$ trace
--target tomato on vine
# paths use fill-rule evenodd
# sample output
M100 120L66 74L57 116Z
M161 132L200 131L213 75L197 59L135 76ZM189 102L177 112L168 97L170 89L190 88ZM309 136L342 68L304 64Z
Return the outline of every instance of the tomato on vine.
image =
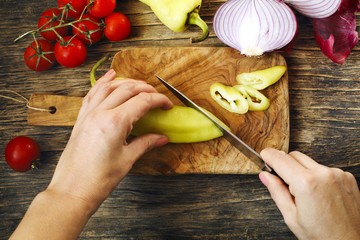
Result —
M86 59L87 53L86 47L82 41L74 36L66 36L61 40L57 41L54 48L56 61L57 60L63 66L71 68L79 66L84 63L85 59Z
M55 62L54 47L52 43L46 40L42 39L40 40L36 40L31 43L27 48L25 51L24 55L24 59L27 66L31 69L39 72L47 70L53 66Z
M52 8L44 11L41 15L38 21L38 29L41 29L40 33L44 38L48 40L53 41L57 40L60 36L64 36L66 35L68 31L68 27L66 26L56 28L57 26L66 22L65 18L60 10L56 8ZM51 30L47 31L42 31L50 28L54 28L55 27L56 29Z
M96 17L101 18L105 17L111 14L114 10L116 6L116 0L87 0L87 4L90 4L89 10L90 14Z
M86 44L90 45L94 44L99 41L102 37L104 32L104 25L102 21L98 18L95 17L90 14L86 13L81 18L81 19L85 19L83 21L77 22L73 24L72 31L75 36L80 39ZM75 21L79 21L80 17L79 17L75 19Z
M75 18L81 15L81 14L86 6L87 2L87 0L58 0L57 3L59 9L65 11L65 16L68 18Z
M105 24L106 24L104 32L106 37L111 41L120 41L128 37L130 33L131 29L131 24L129 20L124 14L116 12L115 12L105 18Z
M11 140L7 145L5 149L5 158L9 166L14 170L20 172L25 172L35 167L35 161L39 159L41 154L40 148L36 141L28 137L23 136L19 136Z

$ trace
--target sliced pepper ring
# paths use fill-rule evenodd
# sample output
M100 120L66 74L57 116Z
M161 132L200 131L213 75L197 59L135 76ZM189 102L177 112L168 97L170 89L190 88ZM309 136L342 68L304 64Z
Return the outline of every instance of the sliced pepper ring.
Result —
M246 113L249 109L249 105L248 102L242 94L242 93L235 89L235 88L228 86L226 86L220 83L215 83L211 85L210 90L211 97L221 106L227 110L231 112L242 114Z
M270 106L270 102L268 98L260 92L252 87L251 86L241 85L235 85L234 88L236 89L244 95L249 105L249 110L252 111L262 111L266 110Z

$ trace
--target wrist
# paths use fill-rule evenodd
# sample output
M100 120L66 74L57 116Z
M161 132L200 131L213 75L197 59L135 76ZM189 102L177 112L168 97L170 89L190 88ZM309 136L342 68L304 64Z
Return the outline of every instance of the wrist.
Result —
M11 239L23 239L27 238L38 239L77 239L88 220L95 211L95 209L88 203L69 194L65 194L47 188L46 190L38 194L34 199L24 217L16 230L11 237Z
M98 206L87 201L79 197L65 192L59 191L56 189L51 188L53 187L48 187L46 190L40 193L36 196L35 200L42 201L51 202L64 209L68 209L69 212L73 212L78 214L83 218L87 219L90 218L93 213L97 210Z

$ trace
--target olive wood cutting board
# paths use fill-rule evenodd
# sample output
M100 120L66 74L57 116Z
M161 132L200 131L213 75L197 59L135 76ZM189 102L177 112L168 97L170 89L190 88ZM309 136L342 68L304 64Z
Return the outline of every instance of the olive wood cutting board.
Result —
M177 105L184 105L164 87L154 75L160 76L182 92L200 106L210 111L230 127L235 134L257 152L267 147L273 147L287 152L289 145L289 111L288 78L287 71L279 81L261 92L270 99L270 107L264 112L249 112L242 115L229 112L222 108L211 98L209 90L212 83L219 82L228 85L236 85L236 75L243 72L249 72L263 69L278 65L286 66L286 60L279 54L268 54L261 57L247 57L239 54L239 52L231 48L225 47L140 47L136 48L125 48L117 53L114 57L111 67L117 72L117 76L144 80L166 95ZM188 174L193 173L216 174L242 174L257 173L262 171L246 157L223 138L218 138L207 142L176 144L170 143L164 146L152 150L144 155L136 162L131 171L132 173L147 174ZM28 123L32 125L59 125L70 126L75 123L78 111L81 105L82 98L64 96L33 94L30 99L30 105L36 107L56 107L56 113L40 112L29 108L28 117Z

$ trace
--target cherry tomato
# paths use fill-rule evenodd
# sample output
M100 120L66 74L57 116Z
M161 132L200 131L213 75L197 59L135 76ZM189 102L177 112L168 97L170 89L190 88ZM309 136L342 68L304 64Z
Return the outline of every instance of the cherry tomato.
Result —
M102 21L98 18L95 17L90 14L84 14L81 19L85 19L84 20L73 24L74 25L72 29L74 35L78 38L82 40L85 44L90 44L88 45L94 44L99 41L102 37L104 32L103 27ZM75 21L79 20L80 18L79 16Z
M109 15L114 11L116 4L116 0L87 0L87 4L92 3L94 4L91 6L90 7L90 14L96 17L101 18L105 17Z
M59 9L55 8L51 8L44 11L41 15L38 21L38 28L43 30L44 29L48 29L52 27L55 27L62 23L65 23L65 19L61 19L62 17L62 13ZM58 39L58 37L55 31L61 36L65 36L66 35L68 31L68 27L66 26L64 27L60 27L54 30L45 31L39 33L46 39L52 41L54 41Z
M5 158L9 166L14 170L20 172L25 172L31 169L34 163L34 161L40 158L40 153L41 153L39 145L32 139L28 137L23 136L19 136L11 140L7 145L5 149Z
M55 45L54 52L55 50L55 57L58 62L62 65L66 67L70 67L70 68L79 66L80 65L85 61L87 55L87 51L85 46L83 42L79 39L73 36L66 36L62 38L65 42L58 41Z
M67 17L70 18L75 18L81 15L86 5L87 1L85 0L58 0L57 3L59 9L67 9Z
M55 62L54 49L54 47L52 43L47 40L41 39L39 40L33 41L27 48L25 51L24 55L24 59L27 66L31 69L35 71L43 71L47 70L53 66Z
M129 36L131 29L131 25L129 20L124 14L116 12L115 12L105 18L105 24L106 24L104 32L105 32L105 36L111 41L120 41L124 39Z

